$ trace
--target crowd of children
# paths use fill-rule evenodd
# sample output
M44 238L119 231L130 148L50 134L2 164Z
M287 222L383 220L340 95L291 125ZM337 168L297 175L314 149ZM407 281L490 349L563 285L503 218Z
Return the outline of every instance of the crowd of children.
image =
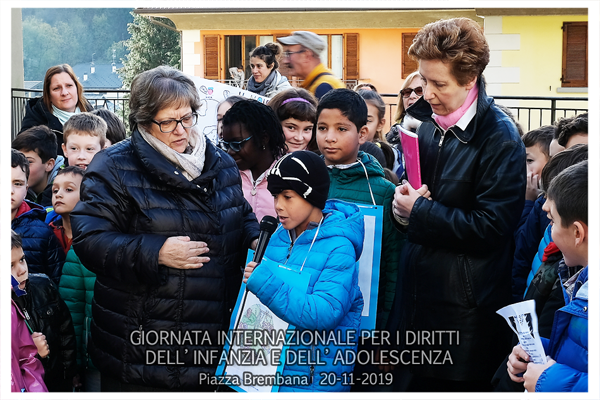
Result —
M219 105L217 117L219 147L237 162L244 195L259 221L266 215L278 217L280 224L267 248L264 265L249 262L243 276L248 288L279 317L301 330L321 330L339 332L359 329L364 302L358 283L358 260L362 253L365 228L358 204L383 208L381 259L375 328L386 330L402 269L400 257L408 237L394 224L392 208L396 185L406 177L402 147L398 140L398 124L408 117L397 114L393 129L385 136L385 104L372 86L354 90L334 89L318 100L304 89L291 88L276 95L267 105L240 97L230 97ZM75 114L65 122L60 156L55 134L45 126L35 126L19 134L12 142L11 206L13 299L12 318L12 391L100 391L100 376L87 352L96 275L85 268L72 247L73 235L70 214L79 202L79 192L86 170L96 153L126 137L124 124L111 112L104 109ZM512 297L514 302L535 298L540 330L550 362L535 366L518 343L492 381L497 391L587 391L587 242L587 144L587 113L529 131L521 137L527 153L527 186L525 203L514 237L514 258L512 270ZM337 365L333 362L334 346L323 364L315 367L287 365L282 374L311 376L308 386L282 386L283 391L350 391L340 378L345 372L368 371L371 366L357 363ZM419 74L410 75L401 92L402 111L423 95ZM310 275L308 289L301 289L279 277L274 265ZM334 385L323 385L318 375L333 372L339 378ZM365 340L359 345L374 352L378 347Z

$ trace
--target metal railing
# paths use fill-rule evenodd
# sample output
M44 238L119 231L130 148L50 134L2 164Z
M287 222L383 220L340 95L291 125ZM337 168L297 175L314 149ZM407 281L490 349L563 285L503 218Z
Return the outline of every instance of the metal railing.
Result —
M494 96L496 103L503 105L512 112L514 117L521 125L525 132L539 127L543 125L552 125L558 118L569 117L588 111L588 97L551 97L529 96ZM116 113L128 127L128 90L104 90L102 91L86 91L85 95L94 108L105 107ZM12 139L19 132L22 120L25 114L25 105L29 99L41 96L42 90L12 88ZM397 94L381 94L386 104L386 124L388 131L393 123L392 119L396 110ZM353 80L343 81L349 89L353 88L357 81ZM225 80L221 83L233 84L233 80Z
M217 82L223 83L232 86L236 87L240 87L246 91L248 80L241 81L241 86L239 86L238 82L233 79L225 79L223 80L217 80ZM342 80L348 89L352 89L358 84L358 80ZM298 87L302 84L302 80L295 79L289 82L293 87Z
M85 96L94 109L101 108L106 108L114 112L128 127L128 102L129 90L110 90L97 90L85 91ZM12 88L11 123L12 139L16 136L21 128L22 121L25 115L26 104L31 98L40 97L42 94L42 90L36 89L28 89Z
M511 111L515 120L519 122L524 132L538 128L544 125L552 125L557 120L561 118L574 116L588 111L588 97L552 97L530 96L492 96L497 104L503 105ZM387 125L389 129L393 123L392 119L396 111L398 94L381 94L387 106L386 117Z

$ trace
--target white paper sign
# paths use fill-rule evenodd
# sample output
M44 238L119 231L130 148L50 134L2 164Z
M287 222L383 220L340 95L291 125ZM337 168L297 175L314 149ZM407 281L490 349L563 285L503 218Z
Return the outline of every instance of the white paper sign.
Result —
M538 331L538 322L535 310L535 300L525 301L509 305L497 311L499 315L503 316L513 331L517 334L521 346L530 357L530 361L536 364L546 364L547 361L546 356Z
M228 85L211 80L189 75L187 75L194 83L200 96L201 103L200 108L196 110L199 116L198 123L201 132L214 143L217 144L217 110L219 103L231 96L240 96L256 100L266 104L270 98L233 86Z

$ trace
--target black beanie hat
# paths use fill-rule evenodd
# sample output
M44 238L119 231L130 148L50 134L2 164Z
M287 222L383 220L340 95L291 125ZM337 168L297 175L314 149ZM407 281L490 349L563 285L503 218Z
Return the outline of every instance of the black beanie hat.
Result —
M293 190L311 204L323 211L328 195L330 182L328 170L322 158L310 151L297 151L286 155L277 161L267 176L268 184L268 189L274 196L285 190Z

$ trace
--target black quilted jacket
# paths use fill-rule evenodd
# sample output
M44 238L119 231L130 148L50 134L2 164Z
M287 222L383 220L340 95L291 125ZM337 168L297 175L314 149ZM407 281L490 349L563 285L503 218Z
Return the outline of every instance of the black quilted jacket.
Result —
M92 362L104 374L109 374L123 382L173 390L215 390L198 384L199 373L214 373L219 357L208 363L193 358L196 351L221 350L217 337L218 331L228 328L231 313L240 287L245 256L252 240L258 237L259 224L243 196L239 171L231 157L208 142L204 170L198 178L190 182L169 161L150 146L136 130L130 138L97 154L89 166L82 184L80 201L71 215L74 233L74 249L85 267L97 274L92 311L91 342L89 346ZM202 241L208 244L210 261L200 269L183 270L166 267L158 263L159 251L167 238L172 236L188 236L194 241ZM155 343L161 332L169 337Z
M432 201L419 196L412 209L407 230L408 238L401 260L398 293L403 289L403 296L396 296L397 301L390 317L392 328L400 327L415 332L454 331L459 333L460 342L450 344L448 334L440 341L425 340L423 346L410 346L408 350L449 351L453 362L436 364L434 352L432 362L414 363L411 369L421 377L435 377L457 381L490 379L506 353L510 352L510 334L504 320L496 314L496 310L510 303L510 286L512 259L512 236L523 208L526 183L525 149L514 124L494 103L486 94L480 78L476 114L464 131L456 126L450 128L445 134L432 118L430 105L422 97L406 111L423 122L418 130L422 182L428 185Z
M45 274L29 274L29 279L25 289L27 294L17 299L13 294L13 298L21 310L26 310L29 317L28 324L34 332L42 332L46 337L50 352L48 357L41 359L45 373L44 380L49 391L72 391L72 379L76 372L76 339L70 311L59 295L58 287Z

